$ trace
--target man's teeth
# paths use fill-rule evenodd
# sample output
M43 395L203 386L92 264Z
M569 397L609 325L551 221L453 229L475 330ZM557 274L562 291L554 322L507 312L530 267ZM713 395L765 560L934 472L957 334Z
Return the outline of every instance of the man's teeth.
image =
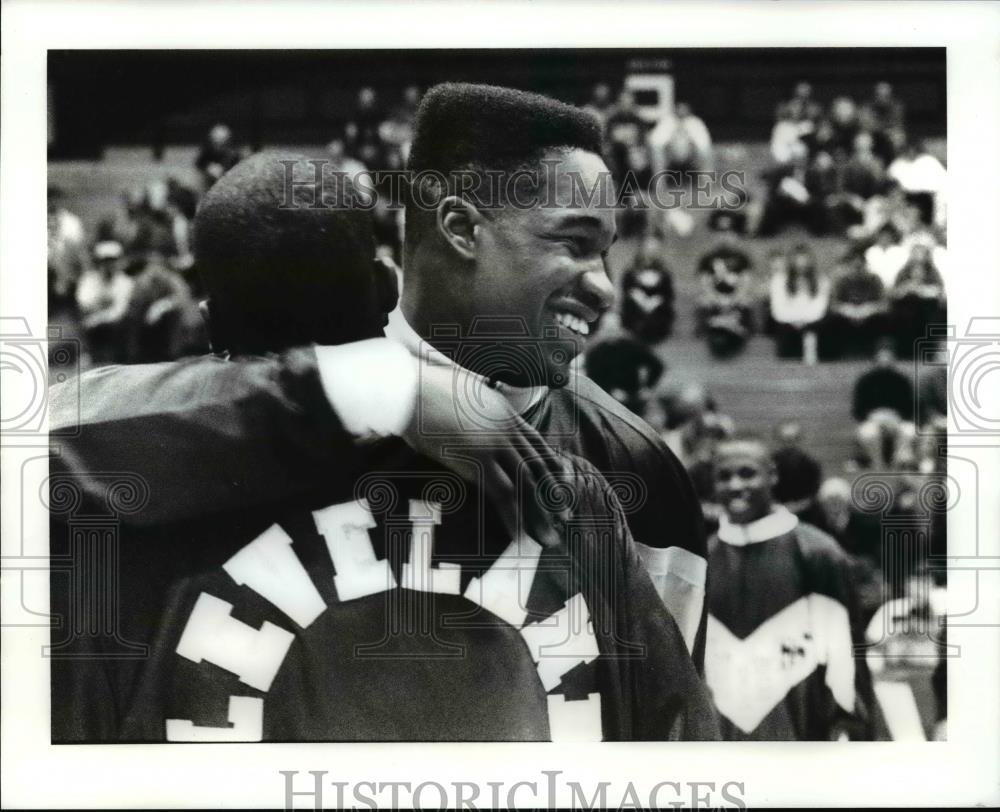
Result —
M556 320L566 328L583 336L588 336L590 331L589 324L582 319L572 314L565 312L556 312Z

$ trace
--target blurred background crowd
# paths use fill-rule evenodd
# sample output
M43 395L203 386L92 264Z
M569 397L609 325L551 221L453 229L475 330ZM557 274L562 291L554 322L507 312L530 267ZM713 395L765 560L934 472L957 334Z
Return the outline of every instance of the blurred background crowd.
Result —
M944 480L946 376L931 328L946 321L947 284L956 272L948 263L942 56L924 59L941 83L911 85L905 97L873 67L846 82L833 79L829 67L802 74L779 62L740 77L743 105L761 98L752 116L689 83L665 58L636 64L622 56L615 77L586 76L573 83L555 69L548 85L526 75L455 75L538 89L588 108L604 127L608 165L620 180L631 172L636 196L620 213L620 239L609 258L619 305L604 316L579 363L599 384L658 430L690 471L711 528L718 520L710 469L716 443L746 429L768 438L779 475L775 496L798 516L832 535L853 558L866 621L879 622L879 611L929 614L930 596L944 586L944 570L928 567L927 554L943 555L946 542L945 514L920 497L929 483ZM272 139L245 116L222 117L228 102L189 116L205 134L200 144L174 144L161 123L118 146L110 135L96 156L58 155L67 138L50 136L48 215L50 321L81 342L77 366L163 361L208 351L191 246L191 223L201 195L229 168L259 147L294 145L351 175L405 167L414 114L423 89L406 70L379 73L379 82L344 82L329 122ZM917 700L926 734L944 714L941 684L932 692L925 640L911 640ZM402 214L383 193L375 210L380 253L401 260ZM50 91L50 119L59 127L76 114L65 66ZM865 474L878 474L891 490L891 506L872 513L854 491ZM650 205L650 183L665 170L678 204L665 209ZM723 172L736 172L735 196L717 196ZM889 513L908 533L885 533ZM695 191L704 182L714 203L706 206ZM909 105L922 104L915 132ZM662 73L669 81L629 81ZM928 86L941 91L928 105ZM727 114L740 126L724 126Z

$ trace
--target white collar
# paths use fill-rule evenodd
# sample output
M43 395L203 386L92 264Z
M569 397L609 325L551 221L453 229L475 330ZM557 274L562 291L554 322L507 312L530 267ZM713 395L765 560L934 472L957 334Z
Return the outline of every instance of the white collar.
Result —
M435 348L420 336L405 318L400 305L388 315L388 323L384 331L387 337L396 341L404 346L420 361L434 366L447 366L456 364L453 360ZM524 414L541 400L549 389L544 386L520 387L498 382L496 387L512 405L518 414ZM484 377L471 371L468 373L486 381Z
M779 505L768 515L747 524L737 524L730 522L724 514L720 517L720 524L717 537L722 541L734 546L744 546L752 543L761 542L773 539L792 531L798 524L798 517L783 506Z

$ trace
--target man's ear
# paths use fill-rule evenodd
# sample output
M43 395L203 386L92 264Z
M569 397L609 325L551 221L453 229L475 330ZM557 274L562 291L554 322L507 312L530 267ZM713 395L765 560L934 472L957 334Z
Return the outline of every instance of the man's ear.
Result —
M483 222L483 216L474 205L456 196L448 196L439 203L437 209L437 228L439 233L448 244L458 253L461 258L470 261L475 258L476 238L476 226Z
M388 322L388 314L396 308L399 297L399 269L391 259L381 256L376 256L373 261L373 272L375 280L375 287L379 311L386 317L383 326Z

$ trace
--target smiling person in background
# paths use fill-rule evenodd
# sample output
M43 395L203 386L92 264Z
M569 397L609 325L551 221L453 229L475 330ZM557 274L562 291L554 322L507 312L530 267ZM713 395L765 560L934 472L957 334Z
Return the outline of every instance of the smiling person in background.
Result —
M710 540L709 628L706 655L706 679L719 712L724 740L827 740L872 738L874 700L870 676L863 656L855 658L852 648L861 631L848 558L833 538L804 522L774 500L772 493L779 479L769 449L759 439L745 438L724 441L715 449L714 474L716 498L723 512L717 535Z

